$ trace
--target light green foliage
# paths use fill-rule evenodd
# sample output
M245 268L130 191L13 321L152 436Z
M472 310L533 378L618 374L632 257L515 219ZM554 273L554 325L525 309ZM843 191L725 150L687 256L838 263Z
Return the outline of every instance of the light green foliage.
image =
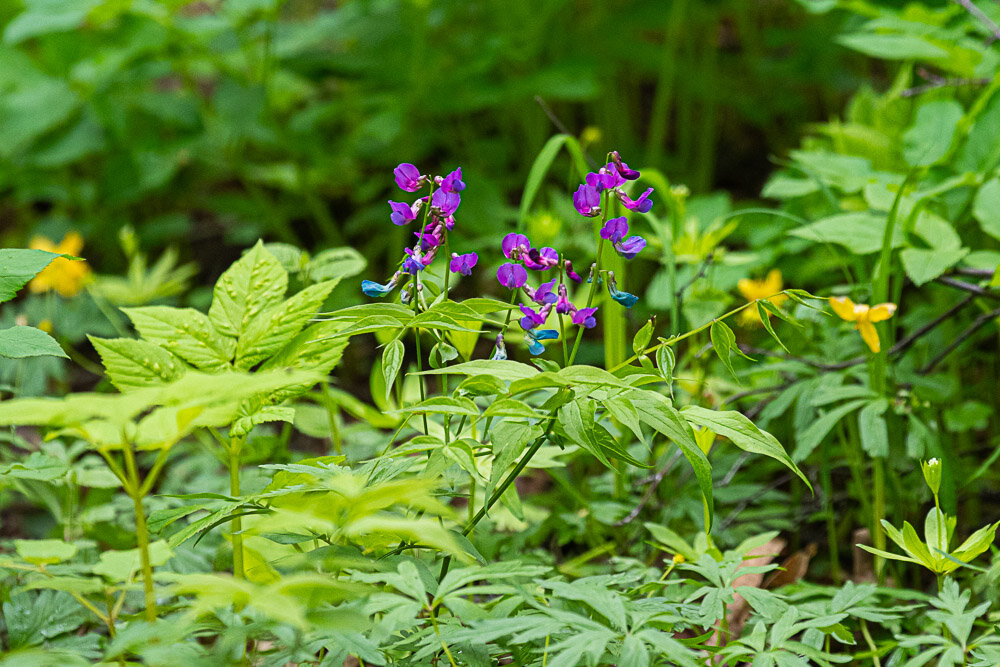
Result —
M22 287L59 255L40 250L14 249L0 248L0 303L12 299ZM28 357L47 356L68 357L61 347L48 333L27 325L20 325L0 330L0 357L19 359Z

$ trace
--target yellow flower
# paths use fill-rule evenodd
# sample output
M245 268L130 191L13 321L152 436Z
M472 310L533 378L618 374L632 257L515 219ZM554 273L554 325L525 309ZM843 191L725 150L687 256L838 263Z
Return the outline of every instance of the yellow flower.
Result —
M789 298L783 294L778 294L784 288L780 270L772 269L763 280L741 279L737 284L737 289L749 303L761 299L766 299L777 307ZM739 320L742 325L749 326L762 323L756 305L740 310Z
M85 261L71 260L61 257L55 259L28 284L31 292L38 293L54 290L66 298L77 296L92 271ZM30 244L30 248L43 250L54 253L78 256L83 247L83 238L76 232L67 233L57 246L45 237L35 237Z
M53 324L50 319L46 318L39 322L37 328L47 333L51 334L53 330Z
M855 328L858 329L863 339L873 353L878 353L880 349L880 341L873 323L889 319L894 313L897 307L894 303L885 303L870 307L865 304L856 304L847 297L834 297L829 300L835 313L843 320L856 323Z

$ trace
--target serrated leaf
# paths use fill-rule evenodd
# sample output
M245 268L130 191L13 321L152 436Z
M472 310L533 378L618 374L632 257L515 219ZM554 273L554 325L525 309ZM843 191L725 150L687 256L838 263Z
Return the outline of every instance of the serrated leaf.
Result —
M104 339L87 336L98 353L110 381L121 391L159 384L177 379L186 371L182 362L164 348L149 341L123 338L113 339Z
M59 255L47 251L32 249L5 248L0 250L0 303L12 299L21 288L40 272Z
M0 357L13 358L23 358L43 356L54 356L68 358L66 354L56 340L47 333L34 327L25 325L19 325L5 329L0 329Z
M236 437L244 437L257 425L270 422L281 422L294 423L295 409L287 406L266 405L247 415L241 415L232 423L231 434Z
M278 260L265 249L259 240L254 247L224 272L213 289L213 299L208 316L217 331L228 336L239 337L246 332L252 321L270 308L280 304L287 289L288 277Z
M235 352L236 339L218 333L206 315L192 308L176 308L164 306L147 306L121 309L129 318L143 339L161 346L199 369L211 371L218 371L227 368Z
M275 354L303 329L316 314L338 281L334 280L310 286L278 305L272 307L253 318L238 339L235 354L235 366L242 369L248 369Z

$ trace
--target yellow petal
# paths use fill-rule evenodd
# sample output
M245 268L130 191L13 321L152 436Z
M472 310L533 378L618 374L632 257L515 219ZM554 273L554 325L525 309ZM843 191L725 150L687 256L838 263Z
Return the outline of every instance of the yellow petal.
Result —
M752 301L758 297L757 281L745 278L738 281L737 288L743 297L748 301Z
M828 300L836 315L845 321L852 322L857 320L857 316L855 310L855 305L852 300L847 297L833 297Z
M871 307L869 312L868 317L871 322L879 322L889 319L893 315L897 307L894 303L884 303Z
M57 253L61 252L56 247L48 238L37 236L31 239L29 246L30 249L37 249Z
M83 237L78 233L74 231L66 234L58 246L57 252L64 254L68 254L78 256L83 247Z
M762 285L767 293L765 297L773 295L781 291L783 285L781 272L777 269L772 269L768 274Z
M878 353L880 350L880 342L877 331L871 321L865 320L858 323L858 329L863 339L873 353Z

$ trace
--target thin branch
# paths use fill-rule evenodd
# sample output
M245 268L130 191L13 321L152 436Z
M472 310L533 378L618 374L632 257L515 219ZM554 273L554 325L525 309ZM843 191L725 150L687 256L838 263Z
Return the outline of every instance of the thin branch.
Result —
M887 352L887 356L895 356L907 350L917 341L945 321L951 318L971 302L978 293L971 292L967 296L943 313L914 331L909 335L900 340L891 348ZM833 364L829 364L806 358L749 346L739 345L740 349L747 354L759 354L799 362L824 371L839 370L863 364L867 361L867 357L858 357ZM744 396L739 394L726 401L730 402ZM969 287L977 288L973 284ZM749 395L748 391L743 393Z
M977 285L946 276L935 279L935 282L968 292L975 295L997 299L1000 299L1000 293L989 288L985 288Z
M536 95L534 99L558 131L562 134L573 135L561 120L544 100L541 96ZM597 163L581 145L581 150L588 164L593 168L597 167Z
M965 8L968 12L982 23L989 31L993 35L993 41L1000 40L1000 27L981 10L970 0L953 0L958 4Z
M968 267L957 267L954 272L963 275L974 276L984 278L992 278L995 274L995 270L989 269L980 269Z
M679 448L662 468L651 478L649 487L638 504L627 516L613 524L616 527L627 525L636 519L642 510L652 498L659 484L668 472L678 460L682 454Z
M992 82L992 78L946 78L931 72L923 68L918 68L917 73L928 83L906 89L901 92L899 96L906 97L912 97L934 89L945 87L982 86L988 85Z
M981 328L1000 316L1000 308L981 315L968 327L962 332L937 356L933 359L918 372L922 375L929 373L946 357L960 345L974 334Z
M706 257L699 268L698 272L688 281L678 289L674 296L677 303L678 312L682 308L684 295L687 290L696 282L706 274L708 269L712 264L714 260L714 249Z

